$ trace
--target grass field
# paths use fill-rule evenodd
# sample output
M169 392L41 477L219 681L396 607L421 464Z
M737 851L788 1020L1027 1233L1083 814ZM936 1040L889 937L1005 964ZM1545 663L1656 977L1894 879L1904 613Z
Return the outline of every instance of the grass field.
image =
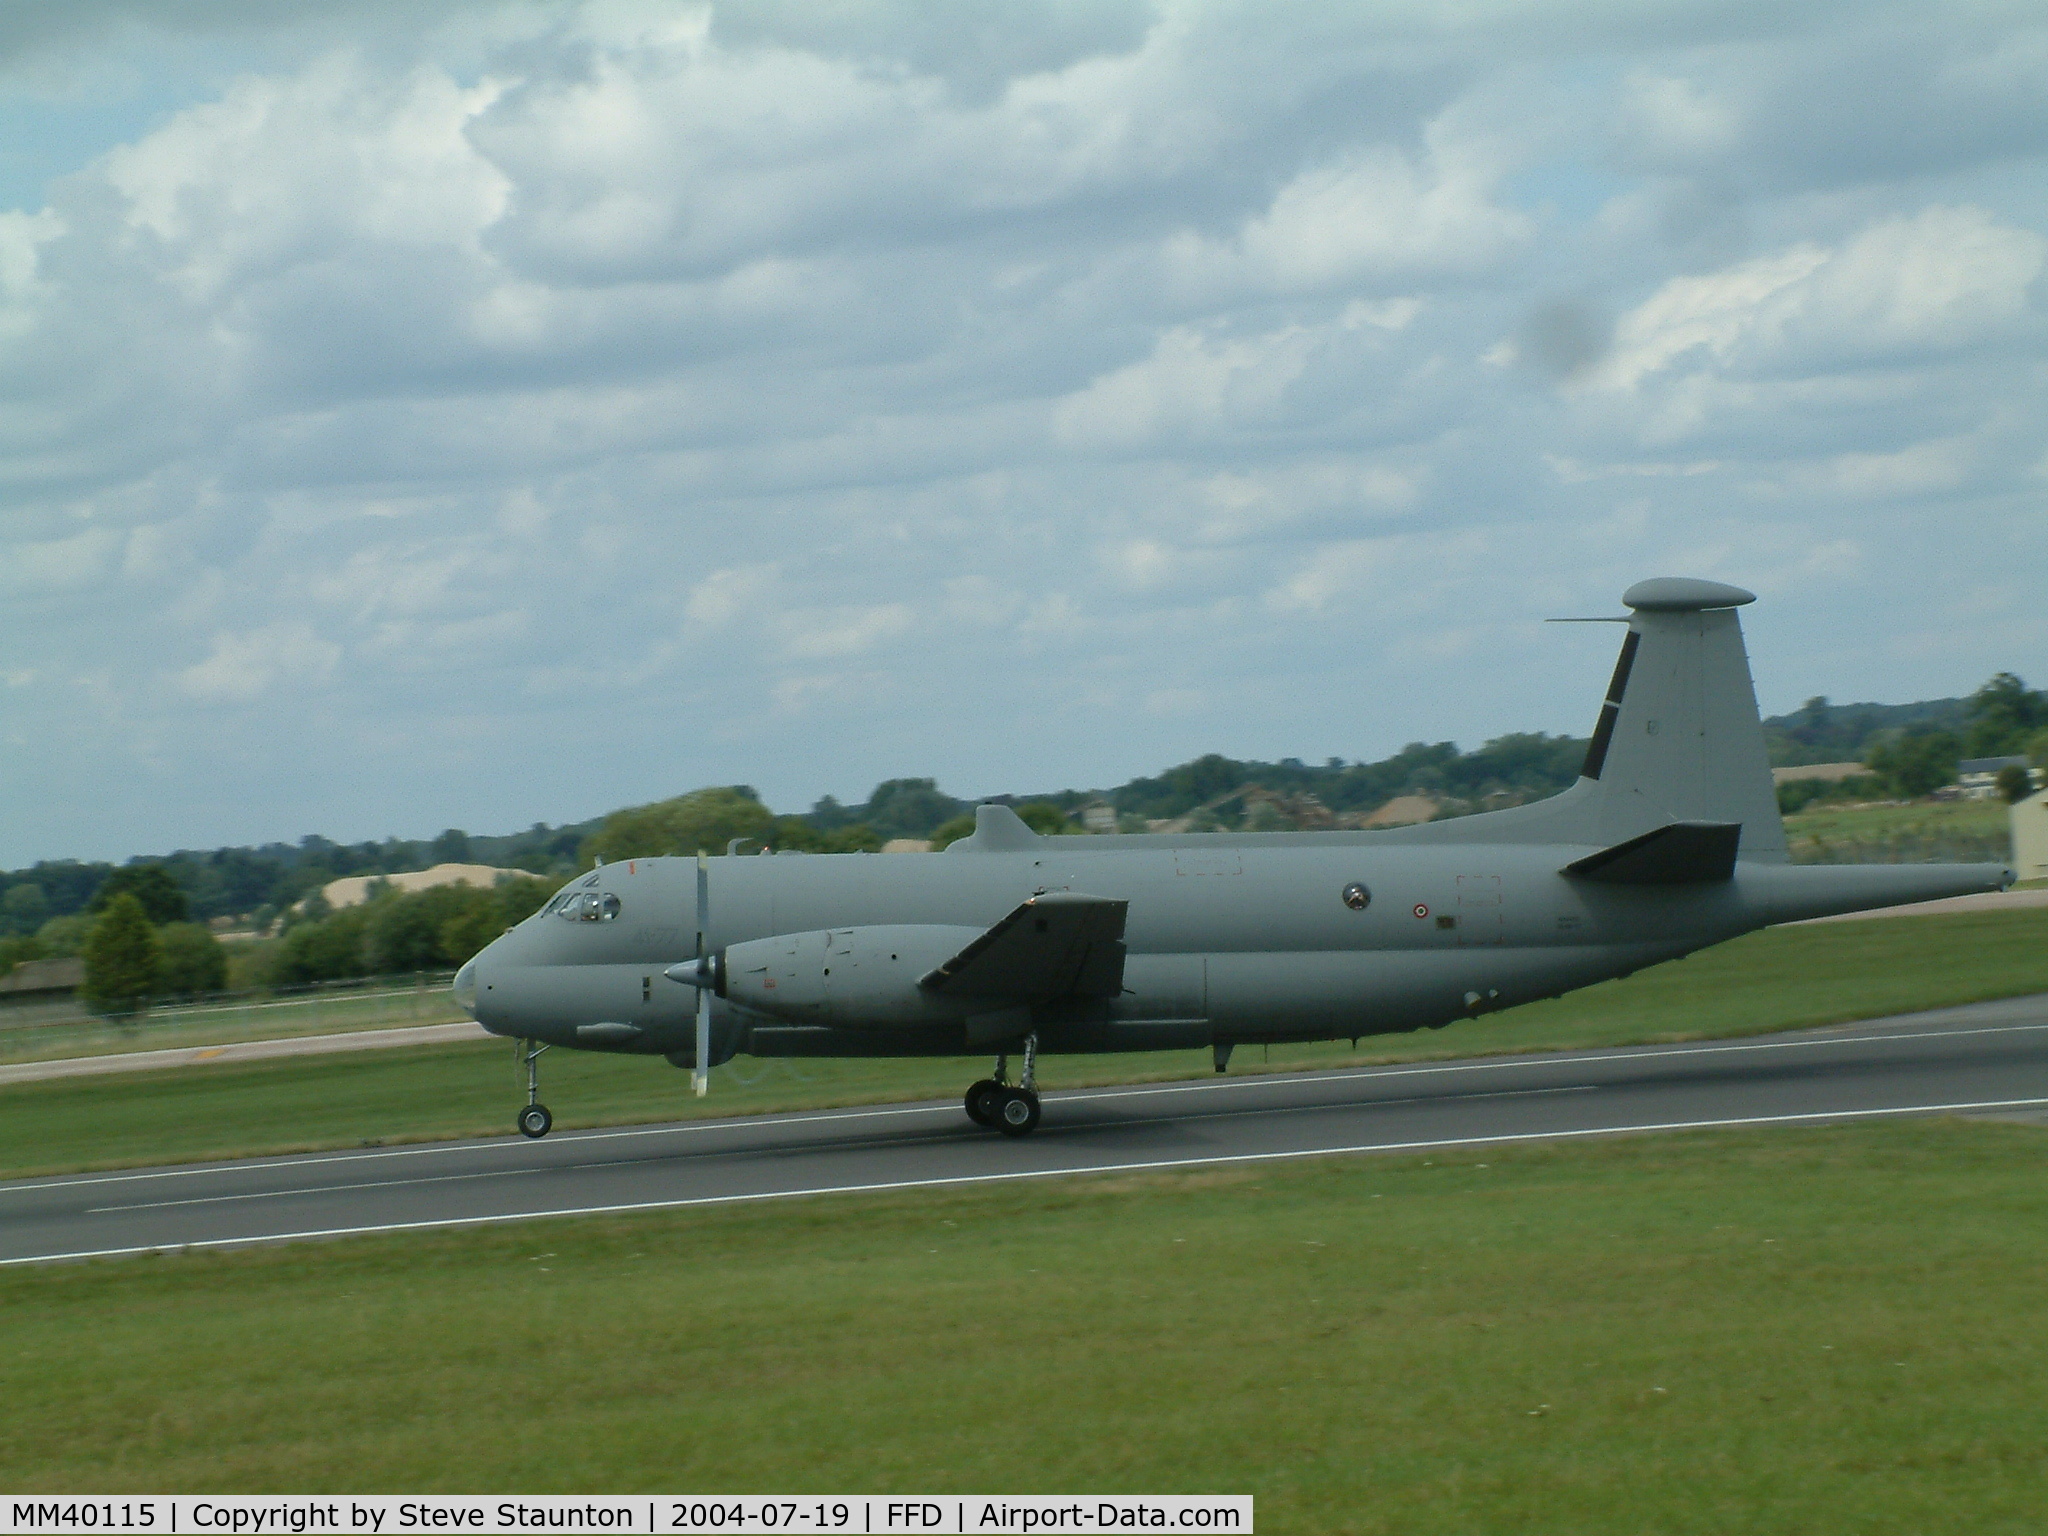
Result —
M1261 1532L2039 1532L2047 1495L2048 1133L2029 1126L1933 1121L1626 1140L739 1207L0 1272L0 1350L10 1424L0 1481L8 1490L1251 1492Z
M1979 801L1917 801L1901 804L1819 805L1784 820L1787 841L1795 862L1842 862L1995 861L2010 858L2010 821L2005 801L1994 799Z
M2016 912L1872 920L1771 929L1625 979L1443 1030L1318 1046L1239 1049L1231 1070L1282 1069L1742 1035L2048 990L2048 908ZM469 1135L506 1135L524 1092L515 1083L514 1047L508 1042L269 1060L0 1086L0 1176ZM690 1097L687 1076L652 1058L555 1051L544 1057L544 1095L561 1128L954 1095L987 1069L987 1059L767 1062L742 1058L715 1073L708 1099ZM1040 1079L1047 1088L1195 1075L1209 1071L1206 1051L1146 1055L1049 1058Z

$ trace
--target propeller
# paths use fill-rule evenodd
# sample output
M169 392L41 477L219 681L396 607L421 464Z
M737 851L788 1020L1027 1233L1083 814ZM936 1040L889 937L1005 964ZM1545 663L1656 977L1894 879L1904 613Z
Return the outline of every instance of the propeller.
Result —
M706 943L708 923L708 859L700 848L697 858L697 970L699 974L693 1087L696 1095L702 1097L708 1093L708 1064L712 999L711 970Z
M707 943L709 882L707 855L700 849L697 856L697 920L696 958L668 966L663 973L666 979L699 989L695 1018L695 1064L692 1076L694 1091L700 1097L708 1094L708 1081L712 998L720 987L724 956L709 950Z

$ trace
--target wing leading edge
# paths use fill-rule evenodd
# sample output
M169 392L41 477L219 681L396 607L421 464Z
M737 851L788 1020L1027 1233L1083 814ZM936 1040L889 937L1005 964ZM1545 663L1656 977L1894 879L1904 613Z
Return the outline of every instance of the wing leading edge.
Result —
M960 996L1000 998L1018 1002L1044 1002L1067 997L1112 997L1122 992L1125 951L1123 941L1128 902L1069 892L1048 892L1034 895L919 980L918 985L926 990Z

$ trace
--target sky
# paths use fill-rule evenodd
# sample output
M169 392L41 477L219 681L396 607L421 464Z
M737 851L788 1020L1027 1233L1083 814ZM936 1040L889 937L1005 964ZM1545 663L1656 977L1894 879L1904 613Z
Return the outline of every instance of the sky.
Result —
M1542 620L1613 613L1635 579L1692 574L1757 591L1744 616L1761 706L1960 695L2002 668L2048 680L2048 15L2029 3L1124 4L226 4L70 2L0 13L0 867L266 841L503 832L739 781L782 811L919 775L958 795L1111 785L1199 755L1374 759L1409 743L1591 728L1615 632Z

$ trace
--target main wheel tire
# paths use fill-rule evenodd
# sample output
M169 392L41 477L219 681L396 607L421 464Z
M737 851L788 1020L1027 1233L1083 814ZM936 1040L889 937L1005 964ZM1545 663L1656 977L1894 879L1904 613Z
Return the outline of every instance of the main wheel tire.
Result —
M995 1124L992 1094L1002 1086L990 1079L974 1082L964 1095L964 1107L967 1114L974 1123L983 1127L991 1127Z
M1020 1137L1028 1134L1039 1125L1041 1111L1039 1099L1035 1093L1021 1088L1007 1088L994 1106L996 1128L1007 1136Z
M534 1104L526 1107L519 1114L517 1124L522 1135L536 1140L547 1135L552 1127L552 1115L544 1105Z

